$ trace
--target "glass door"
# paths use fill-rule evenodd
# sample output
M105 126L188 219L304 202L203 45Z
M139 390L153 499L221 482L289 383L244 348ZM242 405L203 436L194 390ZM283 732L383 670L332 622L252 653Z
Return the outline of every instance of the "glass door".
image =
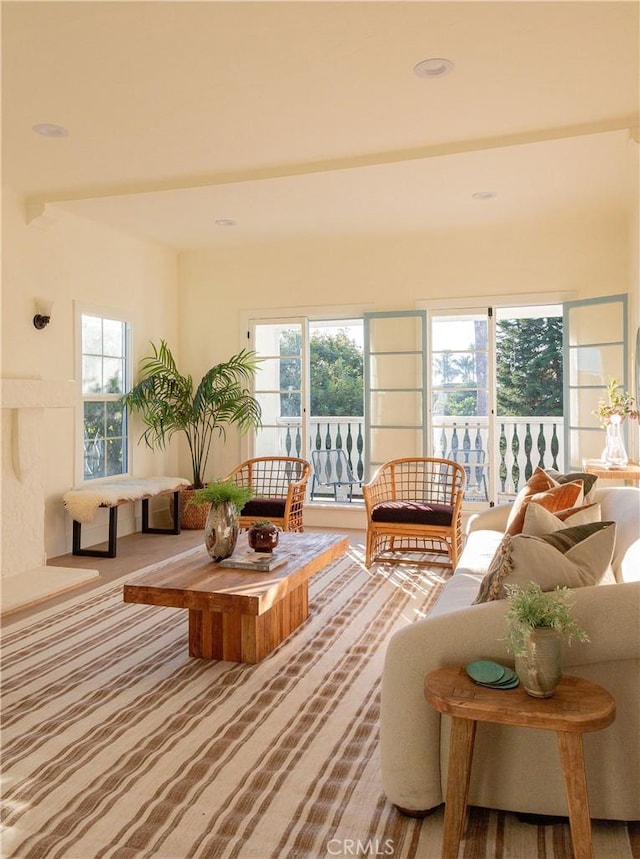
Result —
M565 346L565 399L568 405L565 435L567 467L578 470L582 469L584 459L600 459L605 443L605 434L594 412L610 378L616 378L621 388L628 389L627 366L627 295L618 295L595 299L565 303L564 311L566 337Z
M493 428L490 419L493 399L492 370L491 336L487 311L483 314L468 312L453 314L432 315L431 322L431 445L433 455L455 460L464 466L466 474L465 502L481 502L485 507L492 497L491 491L493 462Z
M254 324L253 329L253 348L262 360L255 378L254 393L262 409L262 425L254 434L251 456L292 456L306 458L306 429L303 422L306 412L306 382L304 320L293 319Z
M364 336L366 481L380 465L391 459L427 455L426 404L427 398L426 343L426 311L406 311L386 313L369 313L364 315Z

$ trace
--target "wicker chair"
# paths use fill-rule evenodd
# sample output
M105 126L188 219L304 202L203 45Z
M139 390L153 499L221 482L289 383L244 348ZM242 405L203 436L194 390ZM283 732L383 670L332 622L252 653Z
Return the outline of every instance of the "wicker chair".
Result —
M303 531L303 508L307 484L311 470L310 465L306 460L292 457L260 457L245 461L230 473L227 478L235 481L238 485L252 489L255 495L242 509L239 521L239 528L248 528L257 520L268 520L285 531Z
M462 531L461 512L465 482L465 471L461 465L451 460L434 458L404 458L390 461L382 465L369 483L362 485L367 516L366 567L377 561L396 562L409 561L418 564L456 568L462 545ZM439 559L406 556L426 556L440 555Z

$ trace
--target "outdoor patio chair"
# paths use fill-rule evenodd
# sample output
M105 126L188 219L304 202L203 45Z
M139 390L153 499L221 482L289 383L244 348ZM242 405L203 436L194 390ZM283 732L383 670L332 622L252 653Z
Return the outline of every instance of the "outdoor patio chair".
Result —
M254 521L268 520L285 531L303 531L303 508L307 484L311 468L307 460L291 457L259 457L244 461L226 477L233 480L239 485L251 489L255 496L242 508L238 525L242 529L249 528Z
M342 449L329 449L327 450L314 450L311 454L313 470L310 498L314 500L314 494L322 487L328 487L332 491L334 500L338 501L338 489L344 486L348 488L348 501L352 502L353 486L359 486L361 482L354 476L346 454Z
M366 567L377 561L442 566L455 569L462 546L462 532L461 511L466 477L463 466L449 459L431 458L404 458L386 462L380 467L370 482L362 485L367 517Z

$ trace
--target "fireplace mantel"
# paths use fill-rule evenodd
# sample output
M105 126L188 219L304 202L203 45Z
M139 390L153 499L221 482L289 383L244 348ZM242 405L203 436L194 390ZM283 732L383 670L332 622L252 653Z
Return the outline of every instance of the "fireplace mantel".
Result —
M2 408L14 409L33 408L48 408L71 407L75 405L77 397L77 389L75 380L49 380L33 378L2 378L0 382L0 401Z

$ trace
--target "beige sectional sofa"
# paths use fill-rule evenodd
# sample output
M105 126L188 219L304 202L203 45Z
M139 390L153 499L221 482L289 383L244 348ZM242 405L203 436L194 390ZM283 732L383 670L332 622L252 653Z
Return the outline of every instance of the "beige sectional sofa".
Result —
M384 667L381 712L381 765L383 789L390 800L406 812L419 814L434 809L445 800L450 720L434 711L423 699L423 681L426 674L442 666L463 665L477 658L490 659L514 665L505 645L505 600L473 605L481 581L502 538L511 505L502 505L483 512L470 521L466 544L458 565L430 616L399 631L390 639ZM640 490L632 487L595 487L590 498L601 505L602 520L616 521L616 540L612 563L615 583L575 588L574 614L589 635L592 642L563 648L563 671L586 678L605 686L616 700L617 715L613 725L602 731L583 735L591 814L595 819L640 820ZM478 724L469 798L469 804L524 813L566 816L567 810L555 734L547 731Z

